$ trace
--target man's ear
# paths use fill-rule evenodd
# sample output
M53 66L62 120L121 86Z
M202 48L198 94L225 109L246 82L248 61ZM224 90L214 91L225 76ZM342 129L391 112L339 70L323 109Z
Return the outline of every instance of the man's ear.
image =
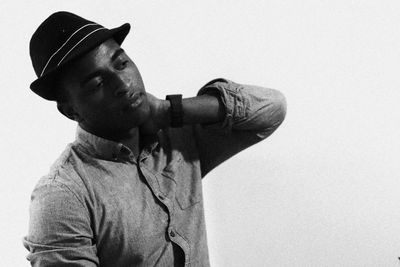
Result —
M79 114L78 114L70 103L66 102L57 102L57 108L59 111L61 113L68 118L75 121L80 122L82 121L82 119Z

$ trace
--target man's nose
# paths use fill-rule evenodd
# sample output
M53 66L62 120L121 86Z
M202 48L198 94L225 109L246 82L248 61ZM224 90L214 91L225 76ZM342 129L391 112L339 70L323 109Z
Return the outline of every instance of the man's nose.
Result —
M119 97L120 97L128 93L130 89L131 82L129 78L128 77L116 75L115 80L115 85L114 96Z

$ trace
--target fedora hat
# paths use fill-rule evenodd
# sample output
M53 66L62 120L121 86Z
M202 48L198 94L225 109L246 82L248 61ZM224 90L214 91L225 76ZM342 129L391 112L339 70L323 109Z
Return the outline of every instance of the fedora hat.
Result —
M108 29L98 24L71 13L63 11L59 11L49 16L38 28L33 35L30 41L30 56L34 70L38 78L30 84L31 90L40 96L48 100L57 100L57 91L54 87L58 74L64 67L110 38L114 38L117 43L121 44L130 30L130 24L126 23L119 27L111 29Z

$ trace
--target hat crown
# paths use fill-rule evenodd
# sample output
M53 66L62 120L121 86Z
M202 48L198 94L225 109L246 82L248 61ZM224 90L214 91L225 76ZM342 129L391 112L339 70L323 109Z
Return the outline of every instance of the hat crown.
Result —
M69 40L72 44L71 38L75 37L78 38L92 29L89 28L102 28L102 26L98 24L71 13L63 11L59 11L49 16L38 28L33 35L30 42L30 55L35 72L38 77L42 76L47 70L50 70L49 65L60 63L60 58L56 58L57 54L57 50L64 48ZM50 62L52 60L55 62Z

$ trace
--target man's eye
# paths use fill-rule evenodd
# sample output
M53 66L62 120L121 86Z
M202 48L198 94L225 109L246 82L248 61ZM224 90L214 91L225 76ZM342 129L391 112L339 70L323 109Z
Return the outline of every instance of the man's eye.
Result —
M118 71L119 70L121 70L125 69L129 62L126 60L125 61L121 61L117 66Z
M103 87L104 83L103 79L99 78L96 78L94 79L88 83L87 87L88 89L88 93L92 93L95 92Z

